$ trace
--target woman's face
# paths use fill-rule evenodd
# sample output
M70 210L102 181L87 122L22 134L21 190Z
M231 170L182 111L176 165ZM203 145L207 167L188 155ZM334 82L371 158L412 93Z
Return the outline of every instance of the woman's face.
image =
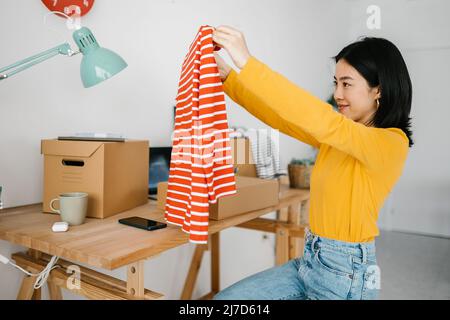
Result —
M365 78L344 59L340 59L336 65L335 85L334 98L339 108L339 112L348 118L360 123L365 124L370 121L377 109L376 99L380 98L379 87L371 88Z

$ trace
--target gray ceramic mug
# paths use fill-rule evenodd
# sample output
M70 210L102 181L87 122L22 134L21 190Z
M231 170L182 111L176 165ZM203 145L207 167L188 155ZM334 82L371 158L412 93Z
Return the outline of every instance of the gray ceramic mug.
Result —
M84 221L86 217L87 212L88 198L88 194L81 192L73 192L71 193L64 193L60 194L58 198L53 199L50 203L50 207L52 211L61 215L61 220L69 223L69 225L81 225ZM58 210L53 207L53 202L60 201L60 209Z

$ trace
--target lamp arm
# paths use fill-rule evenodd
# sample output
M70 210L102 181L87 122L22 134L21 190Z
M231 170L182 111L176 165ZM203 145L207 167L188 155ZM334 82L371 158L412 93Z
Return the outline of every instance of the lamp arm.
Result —
M68 43L64 43L53 48L32 56L22 60L3 68L0 68L0 81L8 78L16 74L33 66L49 59L59 54L69 56L79 53L73 51ZM8 73L4 73L9 70L13 70Z

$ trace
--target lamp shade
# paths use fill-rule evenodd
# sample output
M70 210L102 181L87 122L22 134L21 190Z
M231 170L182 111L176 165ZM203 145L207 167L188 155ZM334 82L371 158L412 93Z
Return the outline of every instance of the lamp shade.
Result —
M84 87L91 87L105 80L110 78L127 67L127 63L116 53L108 49L100 47L89 28L83 27L81 29L77 30L73 33L73 38L83 55L80 69L81 77Z

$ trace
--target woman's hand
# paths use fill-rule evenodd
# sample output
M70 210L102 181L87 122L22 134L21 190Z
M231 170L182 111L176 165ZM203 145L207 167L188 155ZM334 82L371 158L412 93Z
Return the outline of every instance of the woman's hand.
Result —
M231 27L227 26L219 26L214 30L213 35L213 40L216 45L226 50L230 56L234 64L240 69L244 67L251 55L247 47L245 39L243 34L239 31Z
M232 69L223 59L218 53L214 52L215 59L218 67L221 80L223 82L225 81Z

